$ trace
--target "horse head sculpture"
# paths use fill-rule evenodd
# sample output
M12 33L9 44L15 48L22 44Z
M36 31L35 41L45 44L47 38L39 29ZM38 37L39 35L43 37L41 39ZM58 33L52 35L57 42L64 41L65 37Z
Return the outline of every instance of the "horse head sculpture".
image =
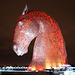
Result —
M65 64L66 62L66 56L67 56L66 52L65 43L59 27L55 20L48 15L44 12L40 11L28 11L28 10L27 6L26 6L22 14L19 18L16 26L15 31L13 43L14 43L13 48L13 49L18 56L21 56L28 52L28 47L31 41L36 37L36 38L34 46L33 55L31 63L30 63L29 67L32 67L32 69L27 68L29 69L27 70L40 70L38 71L42 70L47 69L50 67L57 67L62 64Z

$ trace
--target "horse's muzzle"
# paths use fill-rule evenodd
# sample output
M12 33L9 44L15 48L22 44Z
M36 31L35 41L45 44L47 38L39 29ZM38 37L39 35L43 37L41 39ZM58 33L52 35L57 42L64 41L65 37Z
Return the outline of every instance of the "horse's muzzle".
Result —
M27 49L23 49L23 48L20 49L17 45L13 45L13 49L15 53L19 56L21 56L27 53L29 51Z

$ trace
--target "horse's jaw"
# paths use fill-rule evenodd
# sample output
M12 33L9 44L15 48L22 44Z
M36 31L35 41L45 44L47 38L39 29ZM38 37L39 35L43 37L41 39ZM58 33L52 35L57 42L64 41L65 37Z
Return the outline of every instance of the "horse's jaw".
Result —
M18 45L14 45L13 48L14 52L19 56L22 56L28 52L28 49L26 48L20 48L16 46Z

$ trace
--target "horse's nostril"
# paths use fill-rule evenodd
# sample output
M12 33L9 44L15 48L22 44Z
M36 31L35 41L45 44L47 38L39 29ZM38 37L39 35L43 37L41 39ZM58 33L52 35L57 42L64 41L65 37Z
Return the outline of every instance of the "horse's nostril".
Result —
M16 45L13 45L13 50L17 49L16 48Z
M13 45L13 49L15 53L19 56L21 56L22 51L18 49L17 45Z
M13 50L17 51L18 49L17 50L17 45L14 45L13 48Z

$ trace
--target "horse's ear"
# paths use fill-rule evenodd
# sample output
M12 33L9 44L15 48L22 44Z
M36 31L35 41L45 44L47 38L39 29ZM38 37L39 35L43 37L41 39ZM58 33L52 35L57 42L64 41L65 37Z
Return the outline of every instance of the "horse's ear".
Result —
M23 13L22 14L22 15L26 14L28 12L28 8L26 3Z

